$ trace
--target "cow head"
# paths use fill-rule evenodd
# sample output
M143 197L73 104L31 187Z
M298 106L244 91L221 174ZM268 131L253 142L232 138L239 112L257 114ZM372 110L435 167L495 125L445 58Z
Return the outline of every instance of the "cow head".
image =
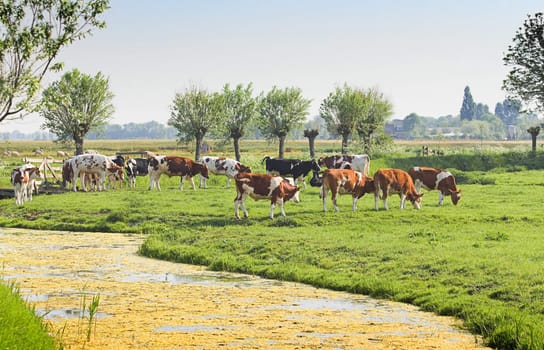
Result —
M283 192L283 200L286 201L292 201L296 203L300 203L299 192L300 194L300 189L298 186L294 186L289 180L286 179L281 182L280 187L281 185L280 191Z
M450 193L452 202L456 206L461 197L461 189L454 190L450 189Z
M316 159L312 159L311 164L311 170L315 172L320 172L321 170L321 168L317 161L314 160Z
M408 193L406 197L409 201L413 204L414 208L418 210L421 209L421 198L423 195L423 193L419 193L416 192L412 193Z
M237 163L236 165L236 169L238 172L239 173L251 173L251 168L240 163Z
M310 181L310 185L313 187L318 187L322 186L322 178L319 177L319 172L314 170L313 175Z
M201 163L195 162L194 165L195 169L198 174L199 172L201 176L207 179L209 179L209 173L207 165L205 163Z

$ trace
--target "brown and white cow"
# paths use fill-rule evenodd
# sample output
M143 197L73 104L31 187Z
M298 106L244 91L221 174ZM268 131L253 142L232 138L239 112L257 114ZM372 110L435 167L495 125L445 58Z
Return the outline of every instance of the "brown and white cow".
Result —
M73 157L70 161L70 165L72 169L72 187L73 191L77 191L76 183L79 176L83 191L87 191L85 184L85 178L84 174L95 174L98 178L97 190L103 190L106 177L109 172L118 172L123 167L120 167L112 161L109 157L98 154L81 154Z
M21 205L28 200L32 200L32 195L33 187L32 182L41 177L41 175L38 167L36 167L30 164L26 164L22 166L12 170L11 177L11 182L13 186L14 190L15 200L16 205Z
M387 201L388 195L398 193L400 197L400 208L405 209L405 200L408 199L413 204L414 208L419 209L421 208L421 195L416 189L412 179L406 171L399 169L379 169L374 175L375 197L375 210L378 210L378 202L379 198L383 199L385 209L389 210Z
M271 199L270 219L274 219L274 211L275 205L280 205L281 216L286 216L283 206L286 201L292 201L296 203L300 203L299 194L300 188L292 184L280 176L265 174L240 173L235 176L237 195L234 201L235 213L235 218L240 219L239 212L239 208L241 205L245 218L249 217L245 205L245 201L248 196L255 200L264 199Z
M246 173L251 173L251 168L242 164L236 160L228 158L223 157L219 157L205 156L200 159L200 162L206 164L210 173L217 175L225 175L227 178L226 183L226 187L230 187L230 180L234 178L235 175L241 172ZM207 188L207 179L200 175L200 183L199 187Z
M208 177L208 169L206 165L192 160L193 159L176 156L157 156L149 159L149 171L150 181L149 190L155 187L160 191L160 185L159 183L160 177L163 173L169 176L181 176L179 190L183 191L184 180L185 178L190 179L193 190L197 190L194 183L193 177L199 174L207 179Z
M370 160L369 156L365 154L359 155L336 155L324 157L319 157L318 164L321 166L325 165L328 169L350 169L361 172L363 175L368 176L370 167Z
M443 204L443 200L445 196L451 196L451 200L456 206L461 197L461 189L457 189L456 181L452 173L441 169L429 167L412 167L408 171L414 182L417 191L420 192L422 187L427 190L433 190L435 189L439 191L439 200L438 204L439 206Z
M326 199L329 189L332 195L331 198L335 211L338 212L337 199L338 194L351 194L353 199L352 202L352 210L355 211L357 200L367 193L374 193L374 181L360 172L348 169L328 169L324 171L322 178L322 185L320 195L323 201L323 211L326 211Z

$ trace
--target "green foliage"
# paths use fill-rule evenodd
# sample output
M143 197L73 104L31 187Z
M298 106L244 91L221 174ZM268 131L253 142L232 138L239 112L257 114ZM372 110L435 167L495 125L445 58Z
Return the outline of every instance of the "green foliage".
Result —
M366 89L368 90L352 88L345 84L342 88L336 87L335 91L330 93L328 97L324 99L320 106L320 115L324 120L327 126L328 131L335 135L340 135L342 138L342 154L347 152L349 138L355 131L363 142L366 153L370 151L371 137L377 130L382 129L385 121L392 113L392 104L376 89Z
M50 329L47 325L44 320L36 316L32 307L23 301L19 293L19 289L15 284L5 281L0 276L0 349L18 349L23 350L30 349L51 350L59 348L58 344L48 333Z
M342 154L348 146L348 140L350 136L354 131L358 121L365 112L366 106L363 93L356 89L352 88L345 84L342 88L336 87L335 91L330 93L322 102L320 106L320 115L325 121L328 131L334 135L338 135L342 137Z
M252 96L253 90L251 82L245 89L242 84L237 85L236 88L231 90L229 84L224 85L222 95L221 93L222 109L225 114L225 128L223 131L223 135L230 139L231 137L234 142L234 149L236 160L240 161L239 139L245 135L249 125L250 125L257 115L257 100Z
M76 69L64 74L59 81L53 82L43 93L40 111L45 120L42 127L48 129L57 136L59 141L65 142L72 140L76 143L76 154L83 154L83 138L91 131L99 131L104 127L115 111L112 102L114 95L109 90L109 80L99 72L94 77L80 72Z
M12 1L3 1L0 5L0 19L2 30L2 37L0 43L0 122L23 111L28 111L32 109L32 101L39 89L41 80L48 71L61 69L62 63L53 63L62 48L91 34L93 28L104 28L106 23L98 19L109 7L109 0L65 1L37 1L16 0Z
M195 159L200 159L200 147L205 136L209 132L220 126L223 116L221 109L221 97L218 93L213 94L199 88L192 86L183 93L176 93L171 110L171 116L167 124L172 126L178 130L178 134L179 140L185 142L196 141Z
M503 58L504 64L511 67L511 69L503 83L503 89L507 91L513 98L517 98L529 105L534 105L537 109L544 110L544 13L539 12L532 15L528 15L522 27L518 29L513 39L513 44L508 46L508 50Z
M298 127L301 127L308 113L308 109L310 104L310 100L304 99L302 95L302 91L298 88L291 87L291 88L280 89L275 86L266 94L260 94L258 107L259 115L257 119L257 123L260 131L267 139L279 138L279 158L283 158L284 150L284 142L289 132Z

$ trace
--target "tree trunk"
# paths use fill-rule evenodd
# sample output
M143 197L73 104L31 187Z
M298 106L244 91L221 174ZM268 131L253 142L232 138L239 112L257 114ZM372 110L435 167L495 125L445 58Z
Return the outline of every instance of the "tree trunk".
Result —
M84 140L83 138L76 135L76 136L73 137L74 139L76 150L75 155L79 155L83 154L83 146Z
M203 139L203 136L196 136L196 144L195 157L195 161L199 161L200 157L200 153Z
M240 162L241 157L240 153L239 140L241 138L237 137L234 137L236 138L233 138L234 147L235 157L238 162Z
M347 152L348 143L349 133L348 135L347 133L342 135L342 147L341 152L342 154L346 154Z
M532 151L535 152L536 152L536 139L540 132L540 126L536 126L534 127L529 127L531 128L527 129L527 132L531 134L532 142Z
M311 159L315 159L315 140L319 133L317 129L308 129L304 130L304 136L308 138L309 142L309 147L310 155Z
M311 159L315 159L315 140L316 136L312 137L309 137L309 145L310 157Z
M284 148L286 136L284 135L280 136L279 137L279 159L283 159L284 157Z

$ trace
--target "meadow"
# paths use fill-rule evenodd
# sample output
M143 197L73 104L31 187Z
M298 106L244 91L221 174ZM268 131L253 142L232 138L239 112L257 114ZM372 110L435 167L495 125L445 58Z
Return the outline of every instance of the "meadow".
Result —
M445 150L445 156L421 157L418 153L422 144L400 143L372 155L371 172L384 167L407 168L414 165L428 165L447 168L455 174L463 196L458 206L453 206L449 198L438 208L438 192L425 192L422 209L418 211L409 206L400 211L398 197L390 198L390 211L374 210L374 197L367 195L359 200L357 211L351 212L351 196L342 196L339 200L340 213L335 213L328 197L328 211L323 213L319 190L309 186L300 193L301 204L286 203L287 218L280 217L278 208L274 221L268 218L270 202L247 200L249 219L234 219L234 186L225 189L225 177L211 177L207 189L192 190L186 183L183 193L178 190L179 178L161 177L162 192L147 190L148 178L138 178L136 188L96 193L67 192L54 195L39 195L23 206L16 207L12 198L0 199L0 227L79 231L134 232L148 235L139 253L154 258L207 266L211 269L240 272L276 279L301 282L328 289L341 290L414 304L428 311L460 318L471 332L483 335L490 346L502 349L544 349L544 240L542 236L544 185L544 154L528 152L529 145L525 143L451 143L441 142L431 146ZM160 153L191 156L191 147L152 141L141 146L98 141L88 146L108 154L120 151L152 150ZM242 144L242 161L258 172L263 171L260 161L265 154L275 156L277 147L273 144L255 141ZM288 143L287 157L307 158L307 141ZM327 141L316 144L318 156L338 152L340 144ZM228 145L214 144L212 154L232 156ZM7 168L19 160L6 159ZM0 185L6 188L6 180L2 174Z

